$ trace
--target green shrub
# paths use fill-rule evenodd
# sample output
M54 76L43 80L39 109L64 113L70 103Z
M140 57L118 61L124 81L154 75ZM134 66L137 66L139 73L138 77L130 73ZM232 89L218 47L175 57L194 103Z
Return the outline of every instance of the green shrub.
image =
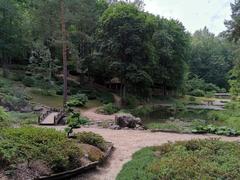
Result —
M144 106L140 106L132 110L131 109L131 113L135 116L141 117L149 115L152 111L153 113L153 108L150 106L146 106L148 105Z
M205 97L210 98L214 97L215 92L213 91L208 91L207 93L206 91Z
M23 84L28 87L33 87L35 83L35 81L32 77L26 76L22 81Z
M88 97L84 94L78 94L71 97L71 98L67 103L68 106L73 107L80 107L85 106L88 100Z
M97 99L98 95L98 92L95 90L81 90L81 94L82 93L87 95L89 100L93 100Z
M24 77L25 76L20 73L12 73L10 77L11 80L16 81L22 81L22 80Z
M131 108L136 108L136 107L138 104L138 99L134 96L129 95L129 97L128 95L124 101L124 105L128 108L133 109Z
M113 93L103 92L99 92L98 98L100 101L101 102L104 104L114 103L114 98L112 94Z
M98 112L103 114L110 115L117 113L120 109L114 104L110 103L109 104L105 104L103 107L98 110Z
M18 97L10 95L5 95L2 99L2 105L5 107L9 108L10 110L19 111L19 110L27 105L28 105L28 103L26 99L24 98L26 97Z
M226 127L217 127L213 125L209 125L205 126L198 126L194 129L191 131L194 133L200 134L203 133L208 133L220 135L233 136L238 136L240 135L240 131L238 131L234 129Z
M59 172L76 168L81 166L80 159L83 155L81 148L76 144L72 141L66 138L65 134L60 132L53 129L36 128L28 127L23 127L25 128L4 129L0 131L0 135L1 139L0 144L0 155L1 153L0 163L1 165L3 161L7 166L9 168L19 163L27 162L37 160L41 160L45 162L51 168L53 172Z
M77 140L80 144L81 143L87 144L95 146L104 151L106 150L106 143L102 136L99 135L92 132L80 132L82 133L78 133L76 134Z
M202 97L206 94L205 93L204 91L199 89L196 89L194 90L190 92L189 91L189 95L198 97Z
M79 115L81 114L78 113L74 113L74 114L69 117L68 116L67 122L68 126L72 128L79 128L82 126L80 125L85 125L89 123L89 119L86 118Z
M196 100L196 98L192 96L190 96L189 99L190 102L195 102Z
M191 179L240 179L240 175L238 171L240 164L240 147L239 143L233 142L224 142L216 140L194 140L188 141L174 143L170 143L157 147L145 148L141 150L134 154L132 160L126 164L118 175L116 180L121 180L136 179L140 180L159 179L176 179L180 180Z
M8 115L2 107L0 107L0 129L5 127L9 126L9 119L8 121L9 117Z

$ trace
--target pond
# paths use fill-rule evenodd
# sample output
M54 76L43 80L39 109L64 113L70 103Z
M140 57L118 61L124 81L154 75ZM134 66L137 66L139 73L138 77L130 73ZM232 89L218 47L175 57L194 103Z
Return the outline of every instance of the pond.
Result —
M205 120L209 118L208 117L207 115L210 110L196 110L194 109L182 110L175 112L171 109L166 107L162 107L155 110L149 114L147 115L142 117L143 121L145 125L153 123L163 123L172 119L175 120L175 119L179 119L183 121L189 121L197 119Z

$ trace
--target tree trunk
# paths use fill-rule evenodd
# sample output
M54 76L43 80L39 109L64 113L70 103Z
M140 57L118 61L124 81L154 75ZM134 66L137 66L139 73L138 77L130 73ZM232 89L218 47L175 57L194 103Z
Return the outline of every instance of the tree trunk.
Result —
M64 4L64 0L59 1L61 2L61 20L62 36L62 50L63 66L63 79L64 83L63 96L63 104L64 108L66 106L67 98L67 78L68 74L67 69L67 53L66 36L66 32L65 19Z

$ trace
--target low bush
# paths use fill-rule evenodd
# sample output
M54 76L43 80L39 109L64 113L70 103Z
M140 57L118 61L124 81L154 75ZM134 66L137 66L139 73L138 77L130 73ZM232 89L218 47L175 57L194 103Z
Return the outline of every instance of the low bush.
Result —
M114 104L111 103L103 105L103 107L99 109L98 108L98 112L102 114L111 115L117 113L120 109Z
M81 116L79 113L75 113L71 115L70 115L67 120L67 123L70 128L79 128L82 126L80 125L85 125L89 123L89 119L86 118Z
M35 80L31 77L27 76L23 78L22 81L23 84L28 87L33 87L35 83Z
M0 164L4 163L8 169L15 166L20 163L32 162L40 160L44 161L51 169L55 173L76 168L81 166L80 159L83 155L82 150L77 144L70 140L66 138L65 134L55 130L51 129L24 127L25 128L4 129L0 131L0 135L1 139L0 144L0 152L1 156L0 160Z
M204 91L199 89L196 89L192 91L188 93L188 94L192 96L201 97L205 96L205 92Z
M181 133L185 132L186 133L191 132L192 128L191 127L191 123L186 122L177 120L172 121L168 120L168 121L161 123L151 123L146 125L147 128L152 130L156 130L169 131Z
M152 112L153 112L153 108L150 106L146 106L148 105L144 106L140 106L132 110L131 109L131 114L135 115L133 116L141 117L146 116Z
M98 100L99 99L101 103L105 104L114 103L114 98L112 94L113 93L103 92L99 92L98 96Z
M196 98L192 96L190 96L189 99L190 102L195 102L196 100Z
M197 126L194 130L193 128L192 132L197 134L208 133L220 135L231 136L238 136L240 135L240 131L238 131L234 129L226 127L219 127L212 125L208 125L206 126Z
M9 122L10 123L8 119L9 119L9 116L8 115L2 107L0 107L0 129L5 127L9 126Z
M205 97L210 98L214 97L214 96L216 92L212 91L209 91L205 93Z
M80 143L89 144L95 146L104 151L106 150L106 143L102 136L99 135L92 132L81 132L76 134L77 140Z
M20 109L28 105L28 102L25 97L19 97L11 95L4 95L1 101L1 105L9 109L10 110L15 111L17 111L22 110Z
M71 107L80 107L85 106L88 101L88 97L84 94L78 94L71 97L71 98L67 103L68 106Z
M129 97L128 95L124 101L124 104L126 107L131 109L136 108L136 107L139 103L137 98L134 96L129 95Z
M134 154L132 160L126 164L118 175L116 180L139 179L137 180L160 179L176 179L180 180L191 179L240 179L240 175L238 171L240 164L240 147L239 143L235 142L224 142L217 140L196 140L165 144L161 146L157 147L153 147L145 148Z

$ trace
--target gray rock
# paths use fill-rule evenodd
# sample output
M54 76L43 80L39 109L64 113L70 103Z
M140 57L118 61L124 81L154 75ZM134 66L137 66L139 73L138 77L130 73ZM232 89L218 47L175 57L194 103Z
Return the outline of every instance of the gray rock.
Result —
M120 130L122 128L118 125L113 125L109 127L110 129L115 130Z
M142 120L139 118L132 116L134 115L128 114L119 114L115 116L115 123L121 127L122 128L129 128L133 129L137 127L138 125L138 127L142 126Z

